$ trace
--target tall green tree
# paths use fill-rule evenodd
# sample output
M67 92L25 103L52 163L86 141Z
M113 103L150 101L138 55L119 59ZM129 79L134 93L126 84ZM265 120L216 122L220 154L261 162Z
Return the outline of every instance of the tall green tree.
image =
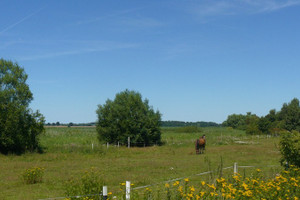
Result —
M245 130L246 122L246 116L241 114L232 114L227 117L227 120L222 123L223 127L224 126L240 129Z
M295 98L289 103L284 103L282 107L278 118L284 121L284 129L288 130L289 131L295 130L300 131L300 109L299 100L296 98Z
M33 112L29 107L30 102L33 100L33 96L26 82L28 76L23 69L16 63L2 59L0 59L0 153L22 153L26 151L33 151L39 149L38 135L43 132L44 117L37 111Z
M139 146L155 144L161 144L161 132L160 128L161 122L161 115L158 111L154 111L152 107L150 107L147 99L142 101L142 97L140 93L133 91L125 90L125 91L118 93L113 101L108 99L104 105L99 105L96 112L98 116L97 131L99 140L111 143L121 142L122 143L127 143L127 139L129 136L131 141L134 145Z

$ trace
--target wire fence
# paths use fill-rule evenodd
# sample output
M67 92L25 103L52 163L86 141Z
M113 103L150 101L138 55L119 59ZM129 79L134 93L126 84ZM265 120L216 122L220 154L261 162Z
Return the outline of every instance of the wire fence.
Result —
M230 170L228 169L234 170L230 173L231 175L237 173L239 168L243 169L256 168L271 167L278 168L282 166L278 165L268 165L262 166L264 165L258 166L252 166L254 165L248 166L238 166L235 162L233 166L231 166L225 167L220 169L212 170L182 177L177 178L155 183L142 186L134 187L135 188L130 188L130 182L126 180L126 187L124 191L126 191L126 195L129 195L129 198L126 197L126 200L130 200L130 191L136 191L147 188L153 187L159 185L170 183L187 179L195 177L207 175L218 172L220 170ZM74 196L58 197L49 198L43 199L38 199L41 200L52 200L71 199L76 199L88 197L96 197L95 199L103 200L107 199L107 185L106 188L100 193L102 194L91 194ZM129 182L129 187L127 183L127 182Z

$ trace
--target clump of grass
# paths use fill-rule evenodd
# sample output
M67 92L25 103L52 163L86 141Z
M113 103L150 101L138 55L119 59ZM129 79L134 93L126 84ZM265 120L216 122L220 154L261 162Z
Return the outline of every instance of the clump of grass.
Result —
M45 168L38 167L34 167L32 168L26 169L22 174L22 176L21 176L23 180L26 184L30 184L41 183L43 181L44 169Z
M65 194L71 198L68 199L73 199L72 196L85 196L81 198L84 199L86 198L84 197L88 197L88 199L93 199L94 197L99 198L100 193L101 194L104 183L103 177L99 171L93 167L92 168L83 172L79 178L72 178L68 180L65 184L65 188L66 190ZM74 197L74 199L79 199L76 197ZM87 196L84 195L89 195Z

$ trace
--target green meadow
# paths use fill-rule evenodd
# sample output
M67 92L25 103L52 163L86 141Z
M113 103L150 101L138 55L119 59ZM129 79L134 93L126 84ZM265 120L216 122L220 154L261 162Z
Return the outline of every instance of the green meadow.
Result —
M128 148L124 145L119 147L115 144L106 145L98 142L95 127L50 127L39 137L45 153L28 153L21 155L0 155L0 200L21 199L28 200L52 198L65 196L66 181L73 177L78 177L85 171L93 167L101 172L109 191L117 194L120 189L120 184L128 180L136 187L151 184L163 183L165 181L181 177L189 177L192 183L196 183L202 180L213 182L220 174L225 177L232 175L234 169L219 170L233 165L235 161L240 166L254 166L262 170L266 178L272 177L282 169L279 164L280 154L278 149L279 137L268 138L264 136L248 136L242 131L225 128L202 128L201 132L187 133L181 128L162 128L162 139L165 145L148 147L134 147ZM24 170L33 167L40 167L45 168L43 182L34 184L26 184L22 181L21 176ZM194 143L196 138L206 134L207 142L205 154L195 155ZM250 175L255 168L239 168L239 173ZM211 170L215 171L211 174L203 176L193 176L197 174Z

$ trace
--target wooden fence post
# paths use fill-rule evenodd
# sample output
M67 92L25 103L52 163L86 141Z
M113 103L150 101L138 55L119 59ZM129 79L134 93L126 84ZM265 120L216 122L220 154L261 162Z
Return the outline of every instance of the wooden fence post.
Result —
M126 200L130 200L130 181L126 181Z
M103 195L103 200L107 200L108 196L107 195L107 186L103 186L103 193L102 191Z
M236 161L234 164L234 176L237 172L238 174L238 165Z

